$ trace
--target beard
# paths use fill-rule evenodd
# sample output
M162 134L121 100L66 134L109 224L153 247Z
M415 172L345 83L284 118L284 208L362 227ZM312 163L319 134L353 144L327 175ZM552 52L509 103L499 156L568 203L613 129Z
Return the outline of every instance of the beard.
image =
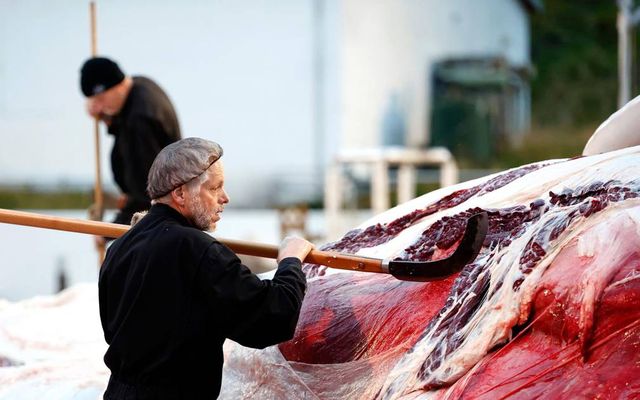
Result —
M190 207L190 212L192 216L192 222L195 226L197 228L203 231L212 231L216 228L213 219L214 214L206 209L202 203L199 196L194 195Z

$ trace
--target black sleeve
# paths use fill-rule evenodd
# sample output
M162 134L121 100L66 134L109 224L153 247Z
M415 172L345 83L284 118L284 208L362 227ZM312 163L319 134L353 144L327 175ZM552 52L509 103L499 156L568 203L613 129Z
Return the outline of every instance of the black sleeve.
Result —
M99 291L99 311L101 323L105 340L109 344L111 343L112 333L107 323L108 319L108 308L107 306L109 302L108 293L108 285L107 276L105 272L106 268L100 268L99 273L98 287Z
M140 116L132 119L129 125L130 131L130 136L128 139L128 145L124 156L127 160L127 165L124 176L125 181L127 200L125 205L119 211L114 222L119 223L130 224L131 218L135 212L148 209L150 206L150 200L146 190L149 170L157 154L162 150L164 141L161 139L166 136L161 125L149 117Z
M301 270L301 262L296 258L287 258L281 261L272 280L261 280L246 267L231 250L216 241L209 249L200 265L199 285L226 337L248 347L262 348L291 339L295 331L306 287L306 279Z

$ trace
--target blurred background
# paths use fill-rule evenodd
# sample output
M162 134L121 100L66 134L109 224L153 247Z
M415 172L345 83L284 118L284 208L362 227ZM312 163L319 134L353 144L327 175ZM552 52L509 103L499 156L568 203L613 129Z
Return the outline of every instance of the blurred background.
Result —
M199 136L219 142L225 150L226 187L232 199L216 236L276 243L288 232L300 233L318 244L334 240L361 222L391 206L437 188L535 161L577 156L596 127L637 91L636 16L632 0L481 0L210 0L157 1L127 0L97 0L96 5L97 54L115 59L127 74L149 76L165 89L177 110L183 136ZM79 87L79 67L91 54L91 27L88 0L0 0L0 208L34 211L85 219L93 198L95 151L93 120L88 117ZM15 299L50 293L75 282L96 281L97 258L90 236L0 224L0 298ZM100 160L107 207L118 195L108 163L112 140L102 127ZM260 271L274 266L271 262L250 260Z

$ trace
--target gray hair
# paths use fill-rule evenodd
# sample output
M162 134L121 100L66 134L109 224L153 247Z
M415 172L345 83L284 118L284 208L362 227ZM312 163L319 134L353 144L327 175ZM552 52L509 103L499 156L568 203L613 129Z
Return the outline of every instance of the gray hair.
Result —
M162 149L155 159L149 171L147 191L152 200L163 197L175 189L193 180L201 175L223 155L223 150L219 144L208 140L193 137L183 139L173 143Z

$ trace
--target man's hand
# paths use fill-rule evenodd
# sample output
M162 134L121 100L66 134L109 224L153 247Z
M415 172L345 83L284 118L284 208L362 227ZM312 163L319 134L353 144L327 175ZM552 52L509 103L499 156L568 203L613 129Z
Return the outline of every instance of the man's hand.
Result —
M120 210L122 210L126 205L128 200L128 196L125 194L121 194L116 201L116 208Z
M101 110L97 103L94 99L90 98L88 98L86 102L86 108L87 112L91 117L100 119L101 114Z
M99 121L104 122L108 127L111 123L112 117L106 114L103 109L96 100L92 98L88 98L86 102L86 108L87 112L91 117L95 118Z
M284 239L281 244L279 248L278 256L277 261L279 262L283 259L289 257L295 257L302 261L306 258L307 254L314 248L314 245L306 240L299 237L295 237L291 236Z

